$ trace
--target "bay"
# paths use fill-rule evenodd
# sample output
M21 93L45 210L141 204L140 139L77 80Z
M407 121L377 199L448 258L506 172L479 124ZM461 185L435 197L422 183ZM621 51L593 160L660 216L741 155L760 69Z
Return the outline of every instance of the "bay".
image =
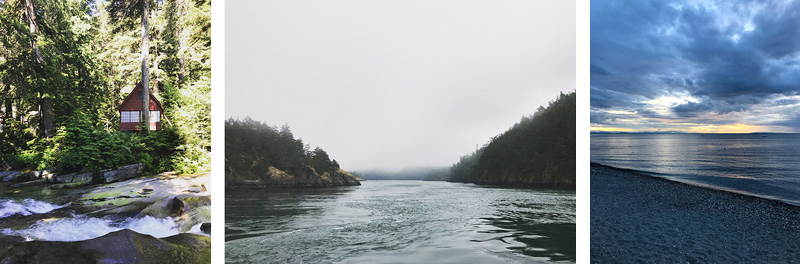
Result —
M226 251L226 263L492 263L575 262L575 192L484 187L472 184L417 181L364 181L361 186L296 189L230 190L226 192Z
M591 134L591 161L597 163L614 167L637 170L647 174L699 186L780 201L789 204L800 205L800 134L766 134L755 133L751 134Z

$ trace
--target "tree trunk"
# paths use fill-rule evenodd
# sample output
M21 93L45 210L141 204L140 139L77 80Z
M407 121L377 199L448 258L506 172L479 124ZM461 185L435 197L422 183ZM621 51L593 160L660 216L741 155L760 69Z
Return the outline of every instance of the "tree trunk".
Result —
M157 41L155 42L154 43L154 58L152 68L154 72L158 72L159 67L158 60L159 55L158 48L158 41ZM159 93L159 79L158 74L154 74L151 83L152 81L151 92L154 93Z
M3 92L4 97L3 99L4 113L2 123L4 127L8 124L8 121L14 119L12 104L13 99L11 95L11 91L10 84L6 83L5 83L4 88L4 94Z
M178 84L177 86L179 90L184 82L185 74L185 54L181 54L181 57L179 61L180 71L178 77Z
M53 110L52 101L42 84L38 84L40 97L40 106L39 112L42 119L42 129L45 137L50 138L54 124ZM35 53L35 59L40 67L40 74L44 74L44 59L41 51L37 44L37 36L39 32L35 19L36 19L35 8L33 0L26 0L27 18L29 26L30 32L34 37L31 41L31 46Z
M185 76L185 56L186 58L185 52L180 51L184 46L182 34L184 27L181 19L177 20L178 26L177 34L178 40L178 52L181 56L178 62L179 64L179 71L177 88L180 90L184 82ZM183 17L186 9L185 6L186 3L183 1L179 1L179 8L178 6L180 16Z
M148 33L149 29L148 14L149 5L148 0L143 0L142 29L142 41L141 45L142 61L142 121L144 124L145 131L148 131L150 127L149 104L149 71L148 64L149 42L149 38Z

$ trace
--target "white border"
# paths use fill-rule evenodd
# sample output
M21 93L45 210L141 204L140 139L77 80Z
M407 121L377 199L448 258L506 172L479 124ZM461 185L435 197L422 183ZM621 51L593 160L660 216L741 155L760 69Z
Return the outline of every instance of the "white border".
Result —
M589 111L590 75L589 71L590 59L590 5L589 0L576 0L576 91L577 95L576 124L576 249L577 263L589 263L590 249L590 243L589 158ZM212 213L212 221L214 228L212 239L212 263L225 263L224 246L224 228L225 224L224 203L225 191L224 184L224 148L225 72L225 0L213 0L212 5L212 87L211 98L212 142L212 172L211 183L208 187L213 194Z
M576 0L576 89L577 93L576 118L576 222L576 263L589 263L590 251L590 170L589 166L590 158L589 147L590 141L589 126L590 104L590 7L589 0Z
M212 215L211 263L225 263L224 245L224 229L225 225L224 204L225 191L224 184L224 136L225 82L225 0L213 0L212 5L211 18L211 37L212 41L211 52L212 77L211 82L212 86L211 93L211 132L212 136L211 167L211 183L208 187L212 195L211 215Z

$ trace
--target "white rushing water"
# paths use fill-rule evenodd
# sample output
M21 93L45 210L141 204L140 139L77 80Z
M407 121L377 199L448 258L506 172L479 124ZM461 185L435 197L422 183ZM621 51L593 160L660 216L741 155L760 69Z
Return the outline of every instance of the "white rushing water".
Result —
M26 229L19 230L7 229L1 229L0 233L7 235L13 235L25 237L29 241L34 240L57 241L77 241L95 238L124 229L130 229L139 233L161 238L175 235L180 233L177 223L172 218L156 218L149 216L138 218L130 218L120 221L115 221L108 219L91 217L80 215L73 215L68 217L58 218L48 218L40 220ZM29 199L21 201L9 200L0 200L0 219L15 215L29 216L35 214L44 214L65 206Z
M44 202L31 199L26 199L21 202L18 202L14 200L10 200L0 201L0 218L5 218L14 215L19 214L25 216L35 214L39 214L46 213L59 208L64 207Z
M115 222L106 219L82 216L74 216L76 217L47 219L40 220L29 228L21 230L2 230L5 234L22 236L29 240L64 241L77 241L90 239L102 236L106 234L124 229L130 229L139 233L151 235L160 238L171 236L180 233L175 222L170 218L155 218L150 216L146 216L141 218L128 218L121 222Z

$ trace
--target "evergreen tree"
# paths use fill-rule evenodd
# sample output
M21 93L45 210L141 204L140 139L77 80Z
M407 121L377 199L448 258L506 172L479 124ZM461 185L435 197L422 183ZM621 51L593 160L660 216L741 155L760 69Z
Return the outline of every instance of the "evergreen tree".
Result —
M568 94L562 94L546 108L540 106L532 116L524 117L507 131L492 138L490 142L472 154L462 157L460 161L451 167L450 176L450 181L549 188L575 188L575 128L576 96L573 92Z
M99 1L61 0L0 0L0 166L16 168L51 168L57 164L68 166L71 162L109 156L109 163L96 163L106 167L121 162L143 162L154 171L175 169L180 172L208 171L210 162L210 1L177 0L169 2L133 0ZM143 136L117 131L119 124L118 106L134 86L144 78L151 79L153 94L166 105L162 122L165 130ZM99 142L113 143L102 135L109 134L130 143L122 144L130 149L126 157L112 160L109 155L112 148L98 147L97 156L72 155L81 147L98 146ZM186 58L185 66L168 73L158 68L159 62L167 68L170 60L178 57ZM165 77L176 71L186 74L179 82ZM171 41L167 37L178 40L174 50L158 48ZM162 95L158 91L157 86L169 87ZM179 10L180 14L173 14L167 7ZM142 79L131 79L142 74Z
M287 124L279 128L246 117L242 120L229 118L225 123L225 143L226 175L234 171L245 178L255 178L259 175L265 175L270 166L280 170L290 172L303 172L307 167L313 168L320 175L326 172L334 172L339 169L339 163L331 160L326 151L318 147L311 152L301 139L296 139Z
M151 0L112 0L107 8L113 20L125 21L118 24L118 28L122 29L131 27L130 21L136 18L141 18L141 78L143 98L147 98L150 93L150 80L149 63L150 41L149 36L150 26L149 21ZM149 130L149 100L143 99L142 102L141 121L144 125L144 130Z

